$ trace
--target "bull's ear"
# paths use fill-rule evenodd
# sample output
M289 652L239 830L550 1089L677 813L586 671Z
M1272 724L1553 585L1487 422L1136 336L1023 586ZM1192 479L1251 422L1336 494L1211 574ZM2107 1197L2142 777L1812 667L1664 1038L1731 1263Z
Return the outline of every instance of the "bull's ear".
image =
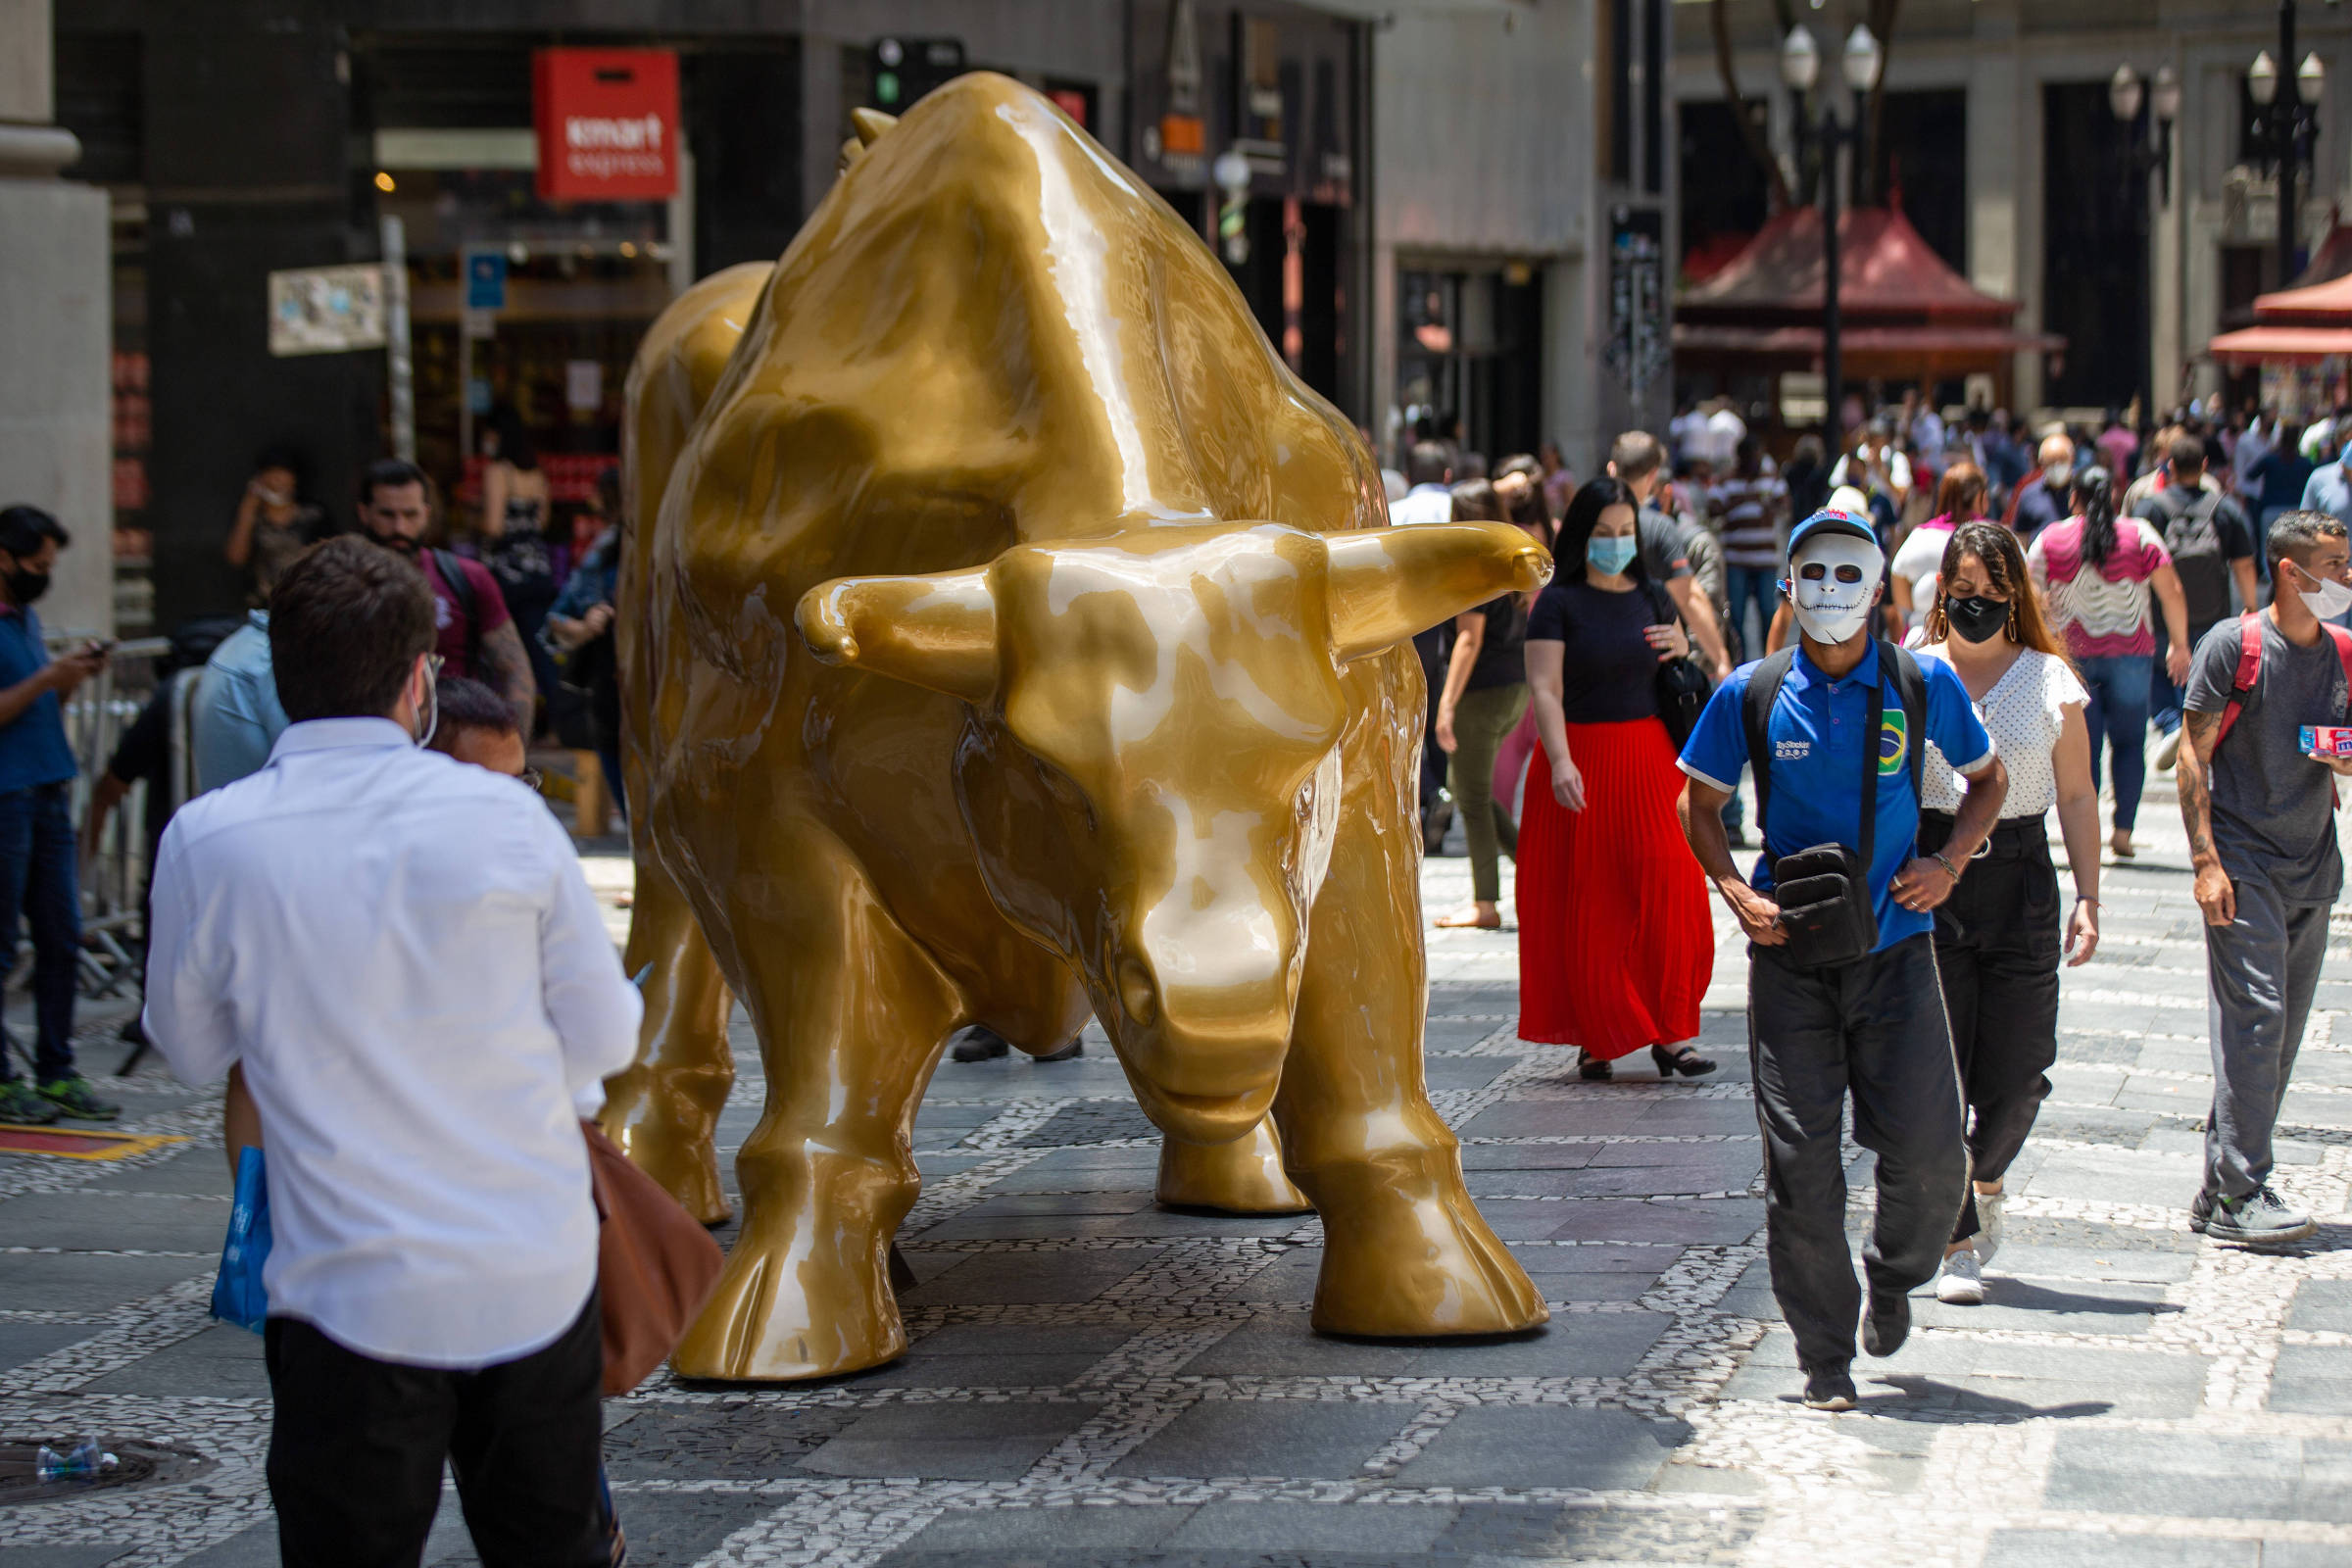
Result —
M1329 612L1335 647L1342 661L1357 659L1384 649L1505 592L1534 590L1550 579L1551 557L1521 528L1497 521L1381 528L1327 536Z
M995 694L998 676L997 618L986 568L927 575L834 579L808 591L796 608L796 622L803 639L821 662L871 671L975 703L987 703Z

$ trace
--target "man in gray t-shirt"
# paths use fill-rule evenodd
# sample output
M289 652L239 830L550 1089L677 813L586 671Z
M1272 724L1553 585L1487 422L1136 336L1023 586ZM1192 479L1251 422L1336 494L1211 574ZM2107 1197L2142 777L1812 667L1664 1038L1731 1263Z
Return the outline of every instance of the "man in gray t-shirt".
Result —
M2329 907L2344 885L2334 813L2334 785L2352 764L2308 756L2299 742L2302 726L2352 723L2352 683L2330 620L2352 603L2352 560L2344 525L2325 513L2297 512L2277 518L2266 541L2278 593L2271 610L2259 613L2261 665L2223 743L2219 732L2236 686L2243 632L2238 619L2216 624L2195 649L2186 694L2178 784L2208 945L2210 1021L2216 1091L2207 1132L2205 1181L2190 1210L2191 1229L2225 1240L2259 1244L2294 1242L2314 1233L2315 1221L2271 1191L2273 1128L2291 1074L2325 955Z

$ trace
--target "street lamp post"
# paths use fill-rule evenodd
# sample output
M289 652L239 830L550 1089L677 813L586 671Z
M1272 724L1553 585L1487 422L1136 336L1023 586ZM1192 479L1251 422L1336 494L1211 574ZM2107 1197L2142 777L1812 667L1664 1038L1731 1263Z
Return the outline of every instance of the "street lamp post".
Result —
M2137 431L2144 441L2154 424L2152 394L2155 382L2153 302L2154 231L2145 195L2148 175L2156 175L2159 206L2169 207L2173 124L2180 109L2180 86L2170 64L2159 66L2151 82L2144 83L2129 63L2119 66L2109 84L2110 108L2129 141L2124 160L2131 174L2140 181L2141 200L2132 208L2143 251L2139 279L2143 300L2137 316L2142 330L2135 376L2138 408ZM2147 141L2138 141L2133 131L2144 102L2153 114Z
M1860 146L1864 133L1863 100L1877 87L1884 61L1883 47L1866 25L1857 24L1844 42L1840 63L1841 74L1855 98L1855 115L1851 126L1838 122L1834 102L1825 95L1818 128L1811 133L1817 138L1821 185L1820 205L1824 238L1824 277L1823 368L1826 425L1836 455L1843 450L1840 293L1840 254L1838 230L1839 186L1836 168L1838 151L1845 146ZM1820 74L1820 51L1808 28L1793 26L1783 44L1781 64L1784 82L1801 97L1811 91ZM1797 122L1801 137L1807 128L1801 112Z
M2294 71L2292 93L2279 92L2281 64L2293 61L2296 44L2296 0L2279 0L2278 52L2275 60L2269 51L2260 51L2246 73L2247 87L2258 112L2254 126L2257 157L2263 164L2276 167L2278 178L2278 287L2285 287L2296 271L2298 164L2307 161L2318 130L2315 109L2324 95L2326 71L2316 52L2306 54Z

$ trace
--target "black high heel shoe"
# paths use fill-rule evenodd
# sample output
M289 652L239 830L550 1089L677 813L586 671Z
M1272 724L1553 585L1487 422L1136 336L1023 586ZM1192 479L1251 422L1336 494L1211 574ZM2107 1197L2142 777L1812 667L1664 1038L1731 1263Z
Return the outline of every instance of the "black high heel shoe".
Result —
M1610 1059L1593 1056L1580 1048L1578 1069L1578 1076L1585 1081L1610 1081L1613 1077L1613 1065Z
M1700 1054L1688 1045L1671 1050L1660 1046L1651 1046L1650 1051L1661 1079L1669 1079L1677 1075L1695 1078L1717 1071L1718 1063L1714 1059Z

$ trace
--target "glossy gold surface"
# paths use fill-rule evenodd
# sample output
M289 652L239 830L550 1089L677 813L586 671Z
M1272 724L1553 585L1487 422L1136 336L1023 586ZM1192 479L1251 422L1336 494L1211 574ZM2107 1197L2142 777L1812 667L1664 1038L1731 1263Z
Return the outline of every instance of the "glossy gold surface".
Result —
M975 1021L1037 1053L1101 1018L1145 1110L1166 1135L1159 1196L1181 1205L1279 1213L1312 1200L1329 1237L1312 1320L1319 1329L1377 1335L1480 1335L1543 1322L1544 1305L1464 1193L1455 1143L1425 1096L1415 769L1426 694L1408 635L1550 569L1523 532L1499 523L1387 531L1378 470L1350 428L1281 366L1220 265L1161 203L1038 94L980 73L934 91L899 122L862 117L839 182L764 282L749 268L704 283L665 314L630 375L633 530L620 617L640 888L629 963L655 961L643 1063L616 1079L608 1117L638 1160L707 1215L720 1205L709 1129L726 1088L725 992L741 995L760 1042L766 1104L739 1158L744 1223L716 1296L673 1359L684 1376L739 1380L811 1379L876 1365L905 1349L886 1251L917 1193L911 1120L948 1034Z

